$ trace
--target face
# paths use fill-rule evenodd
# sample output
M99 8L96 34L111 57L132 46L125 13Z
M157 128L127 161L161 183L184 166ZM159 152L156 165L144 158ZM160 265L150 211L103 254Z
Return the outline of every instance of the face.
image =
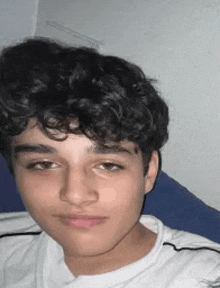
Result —
M101 147L96 143L84 136L71 134L66 140L59 142L49 138L35 125L30 125L23 133L13 138L12 144L13 162L17 187L28 211L42 229L62 246L66 255L86 256L102 254L112 250L118 245L126 242L128 238L134 236L139 221L144 195L152 189L157 173L158 159L157 154L153 153L147 174L144 176L142 154L132 142L125 141L108 147Z

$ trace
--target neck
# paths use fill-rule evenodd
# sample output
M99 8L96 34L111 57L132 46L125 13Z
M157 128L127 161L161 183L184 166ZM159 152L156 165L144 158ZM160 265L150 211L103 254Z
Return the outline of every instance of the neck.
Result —
M79 256L65 255L65 262L67 266L74 276L85 275L93 275L105 273L113 271L135 262L139 260L143 257L147 255L152 249L156 241L157 235L153 232L145 227L140 223L138 223L135 228L133 232L133 237L128 237L128 239L124 239L116 246L111 250L102 254L91 256Z

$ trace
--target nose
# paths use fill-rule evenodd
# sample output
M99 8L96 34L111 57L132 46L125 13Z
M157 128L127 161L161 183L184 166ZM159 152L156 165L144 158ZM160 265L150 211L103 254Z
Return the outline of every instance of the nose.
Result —
M72 168L65 172L62 183L62 186L60 190L60 199L63 201L67 202L72 205L79 207L90 205L98 201L98 193L95 188L94 181L94 179L92 179L92 175L89 175L84 169L80 169Z

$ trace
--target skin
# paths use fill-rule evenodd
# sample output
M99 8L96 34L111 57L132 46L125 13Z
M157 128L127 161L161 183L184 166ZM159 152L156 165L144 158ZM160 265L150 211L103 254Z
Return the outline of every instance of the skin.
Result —
M149 163L148 172L144 176L143 169L144 165L141 151L136 149L134 143L127 141L121 142L118 151L103 151L96 148L96 143L84 136L71 134L66 140L59 142L49 138L33 123L22 133L12 139L12 156L16 182L22 198L28 211L42 229L62 246L65 258L65 262L69 269L75 276L82 275L93 275L112 271L138 260L150 252L156 240L156 234L145 227L139 222L140 214L145 194L152 190L158 170L158 154L154 152ZM102 224L91 227L70 227L64 224L61 215L77 214L101 216L108 217ZM48 145L51 153L31 149L18 152L18 146L23 145L33 146L38 144Z

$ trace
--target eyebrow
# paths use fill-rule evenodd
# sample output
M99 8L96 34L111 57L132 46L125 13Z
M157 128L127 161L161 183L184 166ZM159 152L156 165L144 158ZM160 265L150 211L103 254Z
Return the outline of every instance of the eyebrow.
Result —
M32 145L28 144L22 144L14 147L14 151L13 151L15 159L16 157L17 159L17 155L22 152L33 153L38 153L45 154L49 153L50 154L59 152L56 149L50 146L42 144L36 144Z
M13 151L15 159L17 159L18 154L21 153L32 153L49 154L58 153L57 149L48 145L40 144L20 144L22 145L17 145L15 146ZM130 150L123 147L124 146L116 145L117 144L108 146L96 143L89 148L88 147L87 152L91 153L104 154L118 154L123 153L131 155L134 154Z
M96 143L96 144L88 149L90 153L91 152L99 154L114 154L123 153L131 155L133 154L130 150L125 148L125 147L118 145L111 145L109 146L105 145L101 145Z

